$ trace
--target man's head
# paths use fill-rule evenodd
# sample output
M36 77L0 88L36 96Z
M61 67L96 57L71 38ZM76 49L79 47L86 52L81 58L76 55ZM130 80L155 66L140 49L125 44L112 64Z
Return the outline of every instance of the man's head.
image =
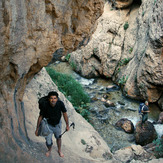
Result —
M50 92L49 92L48 96L49 100L51 106L55 106L55 105L58 100L58 93L54 91Z
M149 105L148 101L145 101L145 105L148 106Z

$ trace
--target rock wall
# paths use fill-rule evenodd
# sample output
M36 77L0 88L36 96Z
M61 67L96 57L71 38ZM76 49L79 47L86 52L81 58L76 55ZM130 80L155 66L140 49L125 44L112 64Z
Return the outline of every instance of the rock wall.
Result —
M62 53L63 55L70 51L70 52L75 49L84 44L86 44L96 27L96 19L103 13L103 0L91 0L87 1L83 0L34 0L1 0L0 4L0 68L1 72L0 77L0 133L1 137L0 146L1 158L7 162L12 158L15 159L15 163L18 158L25 162L31 162L27 159L23 159L25 155L29 155L26 153L22 153L23 143L24 142L28 143L25 122L25 113L22 101L22 99L26 85L41 68L49 63L53 56L52 54L59 49L62 49ZM9 156L8 153L12 153Z
M112 79L113 81L121 86L124 92L128 97L140 100L149 100L149 102L157 102L160 98L162 94L163 90L163 62L162 39L163 35L162 28L163 30L162 15L162 7L163 3L161 0L155 1L151 1L143 0L141 4L142 5L134 3L129 7L125 9L121 10L115 9L109 4L105 6L104 12L98 21L98 27L93 35L91 40L88 45L72 53L69 61L72 66L80 73L84 76L91 78L91 77L104 76Z

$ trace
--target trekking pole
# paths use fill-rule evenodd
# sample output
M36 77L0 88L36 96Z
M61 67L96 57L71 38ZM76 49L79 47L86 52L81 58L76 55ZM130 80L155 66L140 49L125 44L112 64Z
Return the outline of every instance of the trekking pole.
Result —
M69 127L69 129L72 125L74 130L75 126L75 123L73 121ZM61 138L64 133L68 131L66 130L58 137Z

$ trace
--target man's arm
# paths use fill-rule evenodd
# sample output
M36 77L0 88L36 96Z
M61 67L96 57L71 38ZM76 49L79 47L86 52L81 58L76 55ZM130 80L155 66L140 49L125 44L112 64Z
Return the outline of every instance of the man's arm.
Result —
M41 116L40 114L37 121L37 127L36 128L35 135L38 136L38 132L39 126L43 118L42 114Z
M149 110L147 111L142 111L146 113L151 112Z
M69 131L69 124L67 112L64 112L63 115L66 125L66 130Z

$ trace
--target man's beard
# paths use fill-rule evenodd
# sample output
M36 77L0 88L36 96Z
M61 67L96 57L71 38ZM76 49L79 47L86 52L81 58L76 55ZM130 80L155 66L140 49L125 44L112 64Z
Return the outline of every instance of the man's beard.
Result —
M55 106L56 104L56 102L51 102L51 104L50 102L51 106Z

